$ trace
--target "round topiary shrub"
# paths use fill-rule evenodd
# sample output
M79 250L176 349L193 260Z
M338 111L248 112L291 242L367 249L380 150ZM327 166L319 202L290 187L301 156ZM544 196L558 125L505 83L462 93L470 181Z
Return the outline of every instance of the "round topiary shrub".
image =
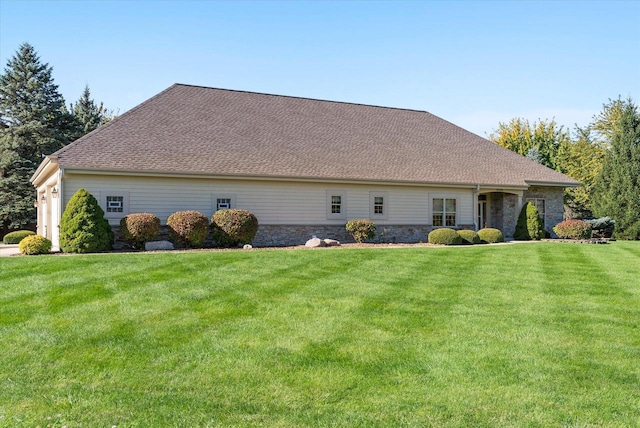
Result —
M123 217L120 221L120 225L124 240L128 242L133 248L139 249L144 247L144 243L153 239L159 236L160 228L160 219L152 213L134 213Z
M458 230L457 232L460 237L462 240L462 244L469 244L471 245L475 244L479 244L481 241L479 235L475 231L471 230Z
M493 243L504 242L504 238L503 234L499 229L491 228L484 228L478 231L478 235L481 241L487 243Z
M556 234L559 238L567 239L571 239L582 240L591 238L592 228L590 224L585 221L573 219L569 219L557 224L553 229Z
M19 244L21 240L28 236L35 235L35 232L28 230L19 230L17 231L11 232L5 235L3 239L3 244Z
M170 236L178 243L182 246L188 248L201 248L208 234L209 222L205 215L197 211L180 211L170 215L167 220L167 225L169 229Z
M354 219L348 221L345 226L346 231L352 236L357 243L361 243L368 239L372 239L375 235L376 228L375 224L371 221L366 219Z
M250 244L257 233L259 225L256 217L250 212L246 210L236 209L223 209L215 212L211 221L213 239L218 246L227 247L237 246L239 244Z
M46 238L39 235L34 234L26 237L20 241L19 248L21 254L26 255L31 255L48 254L50 251L52 246L52 242Z
M113 241L113 233L111 227L108 222L104 217L104 212L93 195L86 190L81 188L70 199L61 218L60 225L60 247L63 252L76 253L88 253L110 251Z
M545 233L543 220L540 217L537 208L532 203L528 202L523 206L519 215L514 235L514 239L519 240L539 240L545 237Z
M428 236L428 242L432 244L449 245L457 245L462 243L462 239L456 230L448 228L439 228L431 231Z

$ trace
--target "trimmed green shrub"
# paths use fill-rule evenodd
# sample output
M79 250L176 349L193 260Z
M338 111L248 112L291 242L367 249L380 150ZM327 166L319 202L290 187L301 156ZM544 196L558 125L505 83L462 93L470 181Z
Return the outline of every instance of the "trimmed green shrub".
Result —
M374 223L370 220L364 219L354 219L348 221L345 226L346 231L352 236L357 243L361 243L368 239L372 239L375 235L376 227Z
M3 239L3 244L19 244L21 240L28 236L35 235L35 232L28 230L19 230L17 231L11 232L5 235Z
M459 236L460 236L462 240L462 244L479 244L481 241L479 235L475 231L471 230L458 230L457 232Z
M484 228L478 231L478 235L481 241L487 243L493 243L504 242L504 238L503 234L499 229L491 228Z
M448 228L439 228L431 231L428 236L428 242L432 244L449 245L458 245L462 243L462 239L456 230Z
M128 242L133 248L139 249L144 247L144 243L158 237L160 232L160 219L152 213L134 213L123 217L120 221L120 225L124 240Z
M580 220L570 219L572 220L566 220L556 225L553 229L556 234L559 238L570 239L590 239L591 235L592 229L590 224L584 221Z
M31 255L48 254L50 251L52 246L52 242L48 239L39 235L34 234L26 237L20 241L19 248L21 254L26 255Z
M60 247L63 252L74 253L88 253L110 251L113 241L113 233L111 227L108 222L104 217L104 212L93 195L86 190L81 188L70 199L61 218L60 225Z
M239 244L247 244L251 243L257 232L259 226L257 218L250 212L246 210L236 209L223 209L215 212L211 220L212 232L213 238L218 246L227 247L237 246Z
M201 248L208 234L209 228L209 221L205 215L197 211L180 211L170 215L167 220L167 225L169 229L170 236L178 243L182 246L188 248Z
M532 203L528 202L524 204L519 215L514 235L514 239L519 240L539 240L545 237L545 233L543 220L540 218L538 210Z

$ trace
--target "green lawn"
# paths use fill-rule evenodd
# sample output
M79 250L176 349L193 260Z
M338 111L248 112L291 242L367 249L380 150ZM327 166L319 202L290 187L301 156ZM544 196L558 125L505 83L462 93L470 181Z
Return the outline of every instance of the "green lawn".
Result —
M0 259L0 426L106 427L207 426L439 426L640 427L640 242L617 242L607 245L543 243L455 248L337 249L14 257Z

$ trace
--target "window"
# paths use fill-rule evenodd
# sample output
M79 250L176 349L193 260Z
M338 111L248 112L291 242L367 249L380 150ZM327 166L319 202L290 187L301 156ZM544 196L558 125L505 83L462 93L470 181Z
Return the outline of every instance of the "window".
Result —
M531 203L537 208L539 215L543 221L545 224L546 222L546 216L545 218L546 210L546 201L545 199L537 198L528 198L527 201Z
M433 198L432 213L432 226L457 226L457 200L453 198Z
M104 212L107 219L119 219L130 213L129 212L129 192L122 190L112 190L114 189L100 192L96 192L96 198L100 201L100 205Z
M331 198L331 213L334 214L341 214L342 212L342 196L340 195L332 195Z
M374 218L381 219L387 219L388 209L388 201L387 192L370 192L370 216L373 220Z
M232 209L236 208L236 199L234 194L213 194L212 197L212 206L214 214L217 210L225 209Z
M346 219L346 192L342 191L329 190L326 192L326 196L327 206L326 211L327 219Z
M106 197L107 201L107 210L105 210L109 213L122 213L124 208L124 197L122 196L108 196Z

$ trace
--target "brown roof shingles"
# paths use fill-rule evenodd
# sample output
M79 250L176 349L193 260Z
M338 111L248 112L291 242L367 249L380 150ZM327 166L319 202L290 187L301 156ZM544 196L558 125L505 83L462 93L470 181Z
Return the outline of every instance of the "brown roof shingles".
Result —
M62 168L160 172L184 174L222 175L343 180L507 186L525 186L530 182L576 185L574 180L516 154L427 112L218 89L176 84L54 154Z

